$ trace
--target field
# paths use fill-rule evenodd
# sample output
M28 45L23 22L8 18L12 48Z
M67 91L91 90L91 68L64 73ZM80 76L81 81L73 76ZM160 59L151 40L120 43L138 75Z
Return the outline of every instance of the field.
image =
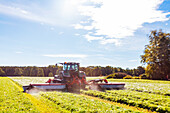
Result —
M35 94L31 94L23 93L21 86L23 85L27 85L30 83L43 83L48 80L48 78L42 77L12 77L14 78L0 77L0 84L0 113L16 113L20 112L27 113L50 113L48 112L55 113L94 113L131 113L129 112L137 113L144 112L142 113L151 112L170 113L170 81L163 81L141 80L127 80L119 79L121 80L110 79L109 82L126 82L125 90L106 90L106 92L95 91L89 90L88 91L82 90L80 94L67 93L54 91L52 92L40 92ZM95 78L86 78L89 80Z

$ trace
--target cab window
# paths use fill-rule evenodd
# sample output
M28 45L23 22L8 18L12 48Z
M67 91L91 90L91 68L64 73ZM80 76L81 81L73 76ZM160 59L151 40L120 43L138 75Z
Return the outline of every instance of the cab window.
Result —
M63 69L64 70L74 70L78 71L78 65L76 64L64 64Z

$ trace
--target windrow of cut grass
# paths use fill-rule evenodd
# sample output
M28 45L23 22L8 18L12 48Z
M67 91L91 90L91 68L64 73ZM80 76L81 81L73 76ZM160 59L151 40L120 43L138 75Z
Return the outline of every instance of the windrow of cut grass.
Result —
M89 98L76 94L69 93L57 92L42 92L40 95L45 98L49 100L54 103L57 108L59 107L72 113L129 113L131 112L136 113L140 113L138 112L127 109L103 102L102 102L98 100L89 99Z
M21 89L17 89L19 88L17 87L11 82L9 78L4 77L0 77L0 112L3 113L26 113L24 112L31 113L39 113L39 111L31 102L20 90Z
M154 80L140 79L106 79L110 82L128 82L141 83L139 82L144 83L155 83L166 84L170 84L170 81L160 80Z
M158 94L168 96L170 96L170 84L166 84L156 83L143 83L139 82L141 83L135 83L130 82L126 83L126 88L133 91L143 92L147 93Z
M160 95L144 93L145 92L140 92L125 90L113 90L104 92L96 91L91 91L93 90L86 91L82 90L81 93L92 96L97 97L111 101L115 102L122 103L132 106L134 106L146 109L153 111L164 113L169 113L170 111L170 100L169 96Z
M125 88L130 90L135 91L149 93L158 94L163 95L170 96L170 81L153 80L148 80L138 79L108 79L109 82L124 82L125 84Z

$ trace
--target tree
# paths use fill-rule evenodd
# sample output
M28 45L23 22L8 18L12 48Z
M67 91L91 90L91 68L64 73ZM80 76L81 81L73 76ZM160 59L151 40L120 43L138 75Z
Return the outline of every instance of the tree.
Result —
M23 75L26 76L30 76L31 67L29 65L27 68L26 66L23 70Z
M1 76L5 76L5 73L1 67L0 69L0 74Z
M15 67L11 67L7 66L7 68L6 66L4 71L8 77L9 76L14 75L15 71Z
M130 69L128 68L126 68L125 73L128 73L126 74L132 75Z
M15 75L19 75L20 77L23 73L23 70L20 68L15 68L14 76Z
M35 66L31 68L30 72L30 76L37 76L38 72L38 67Z
M140 74L138 72L137 69L134 68L132 71L132 75L135 76Z
M119 72L123 72L123 69L121 67L117 67L117 71Z
M144 55L141 55L142 60L140 61L143 63L144 63L148 64L146 68L146 72L147 76L149 76L153 79L168 79L168 77L170 74L170 68L169 70L170 64L170 33L163 33L161 29L158 33L155 29L155 31L152 31L149 37L149 44L145 46Z
M88 76L92 76L92 72L93 68L89 66L89 67L86 68L86 75Z
M106 72L106 75L112 74L113 70L114 69L110 66L106 66L105 68Z
M44 77L44 72L42 68L38 68L38 72L37 76L40 77L40 76Z
M94 76L98 76L102 75L102 71L101 71L99 66L98 66L94 67L94 69L92 71L92 75Z
M113 72L111 73L115 73L119 71L118 70L115 66L113 69Z
M146 73L145 72L145 68L141 66L139 66L138 65L137 70L138 75Z
M52 72L50 72L48 76L51 77L53 77L54 76Z

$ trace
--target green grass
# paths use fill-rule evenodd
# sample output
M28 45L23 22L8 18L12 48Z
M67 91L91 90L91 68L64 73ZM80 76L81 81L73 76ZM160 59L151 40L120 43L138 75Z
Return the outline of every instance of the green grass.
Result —
M95 91L91 91L93 90L86 91L82 90L81 93L92 96L102 98L100 99L105 99L111 101L126 104L132 106L140 107L143 108L154 111L161 112L170 112L170 100L169 96L160 95L156 94L150 94L143 92L139 92L127 90L109 90L105 92Z
M39 113L39 112L36 108L26 96L22 93L18 87L17 87L11 82L9 78L4 77L0 77L0 113L27 113L25 112L30 113L28 112L35 113Z
M71 112L74 113L99 113L97 112L103 113L107 113L105 112L112 113L129 113L131 112L136 113L140 113L127 109L125 109L121 107L115 106L111 104L99 101L100 100L96 100L90 99L86 97L76 94L69 93L57 92L42 92L41 95L42 96L54 103L56 106Z

